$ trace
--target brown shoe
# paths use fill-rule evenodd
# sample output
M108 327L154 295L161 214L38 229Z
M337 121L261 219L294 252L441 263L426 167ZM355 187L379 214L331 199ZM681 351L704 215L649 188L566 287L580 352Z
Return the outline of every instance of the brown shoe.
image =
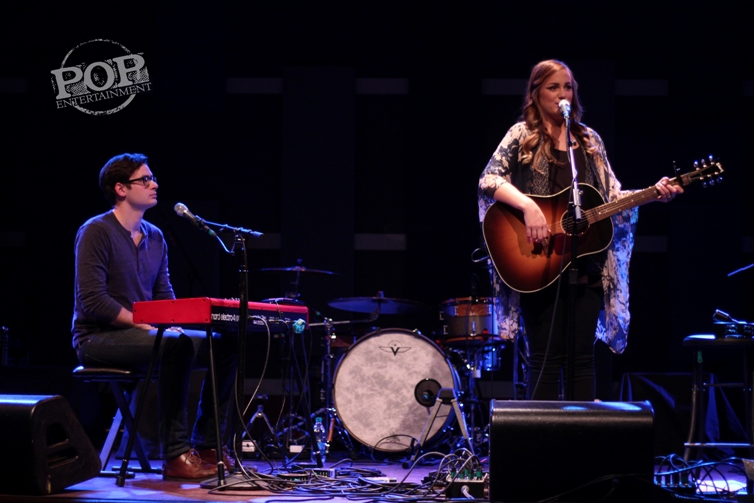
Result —
M203 463L210 464L214 467L218 466L217 465L217 454L215 448L210 448L206 449L198 450L198 453ZM234 468L229 452L226 446L223 446L222 451L222 459L224 464L227 471L231 472Z
M211 464L204 463L195 448L190 450L179 456L169 461L163 462L163 480L190 481L198 481L211 478L217 475L217 469L216 464Z

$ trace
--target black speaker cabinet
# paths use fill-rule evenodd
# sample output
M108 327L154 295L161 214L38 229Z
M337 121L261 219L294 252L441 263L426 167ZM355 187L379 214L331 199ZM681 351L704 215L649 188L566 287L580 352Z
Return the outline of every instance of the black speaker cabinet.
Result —
M649 402L574 402L552 401L508 401L492 400L490 423L490 500L509 503L537 501L553 497L552 501L596 501L609 495L604 501L646 502L653 501L653 411Z
M13 395L0 395L0 494L51 494L98 475L101 467L99 457L68 403L63 396Z

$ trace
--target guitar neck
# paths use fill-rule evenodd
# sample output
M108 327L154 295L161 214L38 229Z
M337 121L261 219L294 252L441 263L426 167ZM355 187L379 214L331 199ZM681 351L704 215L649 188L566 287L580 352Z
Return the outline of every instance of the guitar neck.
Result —
M659 193L655 186L650 187L634 192L627 196L615 201L607 203L585 211L584 213L589 223L597 222L610 217L621 212L656 200ZM669 180L669 184L674 185L687 185L691 181L683 178L690 176L686 174Z
M606 250L613 238L614 227L608 218L623 211L658 199L659 192L655 186L629 193L621 199L607 203L597 189L587 184L580 184L582 212L583 218L578 222L573 222L569 209L570 189L566 188L556 194L546 196L534 195L530 196L540 208L554 237L545 244L529 241L526 232L526 222L522 211L498 201L487 209L483 222L483 232L490 259L503 282L512 289L523 293L540 291L555 282L576 258ZM694 164L695 169L688 173L679 175L668 182L675 186L685 186L701 180L705 187L721 183L723 170L722 165L711 157ZM578 249L575 253L571 252L575 243Z

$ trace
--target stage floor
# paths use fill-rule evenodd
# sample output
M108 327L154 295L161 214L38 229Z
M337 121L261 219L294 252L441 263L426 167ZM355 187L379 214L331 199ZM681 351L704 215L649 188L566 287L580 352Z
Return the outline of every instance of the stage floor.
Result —
M163 481L159 473L136 473L125 481L124 487L117 487L115 476L99 476L72 486L56 494L45 496L17 495L0 495L0 502L131 503L150 501L177 502L249 502L260 503L314 501L329 501L337 503L353 501L403 501L408 502L465 500L490 501L483 483L446 483L447 476L456 469L479 462L476 469L480 471L469 476L471 480L499 475L490 472L485 458L475 458L462 454L422 459L407 469L399 459L388 461L338 459L328 460L325 467L332 476L326 476L310 467L301 468L292 462L286 469L280 461L243 460L244 469L250 471L248 476L237 474L227 475L223 489L217 489L217 478L201 483ZM661 503L690 498L699 501L753 501L746 496L746 479L741 458L735 458L722 462L700 464L694 472L683 473L686 466L678 456L662 459L655 466L655 480L646 499L626 498L618 492L601 495L600 501L617 501L629 503ZM570 497L566 494L554 495L546 501L577 502L596 501ZM162 461L152 460L153 468L159 469ZM118 460L108 468L120 468Z
M184 502L245 501L261 503L271 501L311 501L315 500L346 501L350 498L369 499L392 493L397 495L411 493L418 499L445 499L443 486L423 482L425 478L437 473L441 465L436 459L428 464L418 463L412 468L406 470L400 462L356 461L345 459L326 462L324 469L330 476L323 474L309 462L300 464L290 463L286 469L279 460L266 461L244 460L243 465L248 474L235 473L225 476L225 484L221 490L217 488L217 478L198 483L163 481L160 473L135 473L133 478L127 478L123 487L117 487L115 475L99 476L72 486L57 494L46 496L0 496L0 501L27 502L37 501L86 502L112 502L123 503L153 501ZM161 460L151 460L152 467L157 469L161 468ZM108 467L117 471L121 463L117 461ZM130 467L138 467L138 463L132 461Z

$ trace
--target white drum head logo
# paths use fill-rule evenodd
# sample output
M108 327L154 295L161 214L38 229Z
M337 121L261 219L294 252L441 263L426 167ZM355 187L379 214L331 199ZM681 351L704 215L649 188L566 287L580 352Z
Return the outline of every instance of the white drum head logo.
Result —
M136 94L151 91L151 83L143 54L132 53L120 43L105 39L94 39L79 44L66 54L59 69L51 70L53 90L56 94L56 107L60 109L70 107L91 115L109 115L119 111L132 102Z
M400 353L408 352L412 347L405 347L400 345L401 343L397 341L391 341L388 346L379 346L379 349L386 352L391 352L394 356Z

